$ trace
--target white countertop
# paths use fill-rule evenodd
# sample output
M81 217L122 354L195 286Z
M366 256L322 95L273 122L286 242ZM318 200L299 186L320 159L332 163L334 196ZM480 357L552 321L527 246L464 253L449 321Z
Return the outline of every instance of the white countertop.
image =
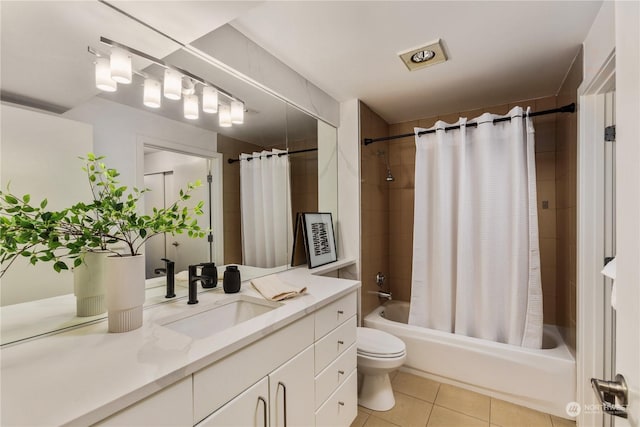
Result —
M306 294L284 302L283 306L211 336L197 340L162 326L158 323L164 319L228 297L220 288L198 294L199 305L188 306L185 299L146 308L144 312L144 324L140 329L122 334L108 333L106 320L75 329L0 349L1 369L0 425L86 425L94 423L146 397L337 299L359 288L360 284L356 281L317 276L322 271L297 268L277 274L285 282L308 287ZM243 282L241 294L260 297L248 282Z

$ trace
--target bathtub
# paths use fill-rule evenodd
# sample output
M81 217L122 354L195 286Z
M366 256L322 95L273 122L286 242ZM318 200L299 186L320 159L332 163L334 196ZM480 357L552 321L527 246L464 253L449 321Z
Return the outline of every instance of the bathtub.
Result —
M576 370L575 359L554 325L544 325L543 349L530 349L408 325L409 302L390 301L373 311L364 318L364 326L382 330L397 336L406 343L407 359L402 369L414 374L474 391L547 413L566 418L565 405L576 400Z

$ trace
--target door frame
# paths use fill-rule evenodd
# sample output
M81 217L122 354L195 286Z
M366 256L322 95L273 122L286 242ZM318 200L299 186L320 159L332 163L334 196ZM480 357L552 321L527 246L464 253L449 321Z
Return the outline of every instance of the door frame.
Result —
M591 81L582 83L578 90L579 103L578 120L578 163L577 190L578 198L577 221L577 388L577 401L581 406L582 410L577 418L578 425L593 426L601 424L602 416L597 399L591 388L590 379L596 377L602 379L604 362L602 342L604 338L603 331L604 318L602 297L604 281L601 273L604 257L604 130L605 126L604 105L604 94L615 89L615 53L613 50L605 60L599 71Z
M212 163L209 165L212 176L211 197L211 218L214 250L213 261L218 265L224 265L224 212L222 203L214 203L217 200L223 201L223 155L215 150L215 148L207 149L191 145L187 145L177 142L138 134L136 144L137 153L136 158L137 180L139 188L143 188L144 172L144 146L187 155L204 158ZM207 186L206 181L202 185Z

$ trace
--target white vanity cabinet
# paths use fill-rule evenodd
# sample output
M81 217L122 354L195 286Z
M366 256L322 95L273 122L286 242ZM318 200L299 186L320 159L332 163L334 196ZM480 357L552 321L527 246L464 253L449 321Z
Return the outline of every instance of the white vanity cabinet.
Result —
M94 425L101 426L187 426L191 424L193 417L192 394L192 377L188 376L180 381L163 389L156 393L99 422Z
M200 423L198 427L227 426L250 427L275 426L310 426L314 424L314 415L313 398L314 394L313 362L313 347L311 346L304 351L246 390L216 411Z
M357 376L356 372L357 358L356 329L357 295L353 292L326 306L316 312L314 325L315 339L314 347L315 421L315 426L349 426L357 414Z

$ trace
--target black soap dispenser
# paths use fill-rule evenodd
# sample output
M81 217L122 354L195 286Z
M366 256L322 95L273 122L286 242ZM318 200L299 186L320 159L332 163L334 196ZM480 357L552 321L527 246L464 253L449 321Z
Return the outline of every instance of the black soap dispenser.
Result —
M215 288L217 285L218 277L217 268L215 263L202 263L201 276L206 279L201 281L203 288Z
M235 293L239 292L241 285L241 279L240 272L237 265L231 265L226 267L224 274L223 281L223 288L225 293Z

